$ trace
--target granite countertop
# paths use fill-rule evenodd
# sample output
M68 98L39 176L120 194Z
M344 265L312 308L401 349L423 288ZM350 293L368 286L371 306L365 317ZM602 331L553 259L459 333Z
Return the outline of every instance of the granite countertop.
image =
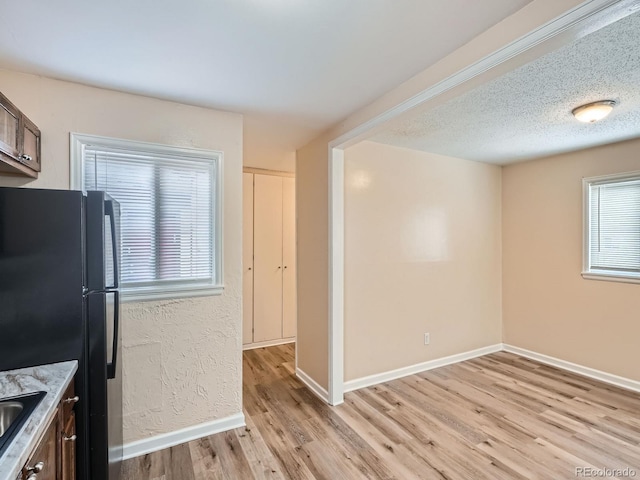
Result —
M67 387L70 383L77 369L77 360L59 363L7 371L0 372L0 399L41 391L47 392L40 402L18 432L0 458L0 479L14 480L17 476L53 418L57 407Z

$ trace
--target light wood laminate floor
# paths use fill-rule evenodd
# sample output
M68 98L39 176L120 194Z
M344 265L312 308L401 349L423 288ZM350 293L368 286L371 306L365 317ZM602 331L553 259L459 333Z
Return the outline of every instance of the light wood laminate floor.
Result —
M310 393L294 375L293 344L244 352L244 399L247 427L215 435L124 462L124 480L261 479L465 479L576 479L576 467L633 469L640 479L640 395L507 353L501 352L404 378L347 394L343 406L329 407Z

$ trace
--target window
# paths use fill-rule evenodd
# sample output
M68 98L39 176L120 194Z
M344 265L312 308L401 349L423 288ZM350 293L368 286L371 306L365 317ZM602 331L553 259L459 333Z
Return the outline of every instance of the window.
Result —
M584 179L584 204L585 216L583 277L636 283L640 283L640 172Z
M221 267L220 196L221 153L76 134L72 134L72 189L105 191L121 204L121 281L123 297L129 300L169 298L215 294L222 291Z

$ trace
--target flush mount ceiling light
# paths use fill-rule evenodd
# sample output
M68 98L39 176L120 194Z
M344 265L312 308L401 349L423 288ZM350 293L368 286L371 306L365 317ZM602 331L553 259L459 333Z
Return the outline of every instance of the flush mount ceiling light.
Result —
M572 110L572 113L577 120L586 123L593 123L602 119L609 115L616 104L616 102L612 100L604 100L590 103L578 107Z

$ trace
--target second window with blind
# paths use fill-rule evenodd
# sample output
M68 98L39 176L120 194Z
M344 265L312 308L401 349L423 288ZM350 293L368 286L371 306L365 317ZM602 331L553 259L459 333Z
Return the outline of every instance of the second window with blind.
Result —
M125 299L136 300L170 298L216 294L222 292L221 209L220 184L222 153L218 152L76 134L72 134L72 189L105 191L121 204L121 265L122 288Z
M588 278L636 283L640 283L640 172L629 173L584 179L584 256L583 277Z

